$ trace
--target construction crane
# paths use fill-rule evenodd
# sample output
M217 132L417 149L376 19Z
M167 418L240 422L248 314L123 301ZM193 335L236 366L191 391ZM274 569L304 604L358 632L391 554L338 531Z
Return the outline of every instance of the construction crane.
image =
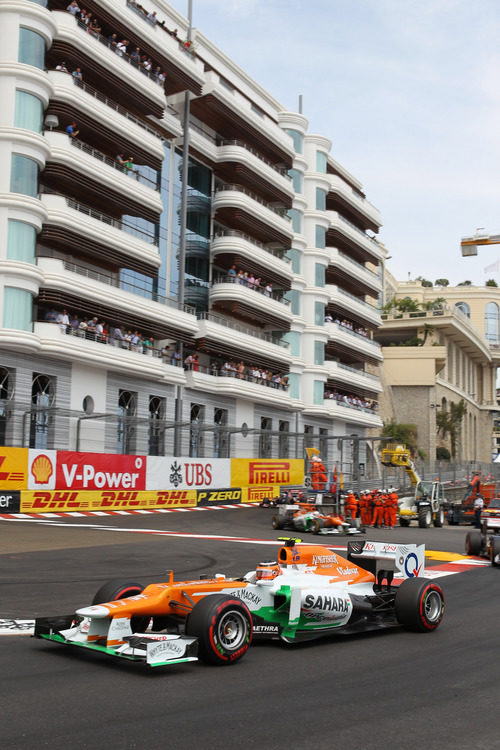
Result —
M461 253L463 257L472 256L476 256L478 253L478 246L487 245L500 244L500 235L489 235L484 228L478 228L474 236L462 238L461 243Z

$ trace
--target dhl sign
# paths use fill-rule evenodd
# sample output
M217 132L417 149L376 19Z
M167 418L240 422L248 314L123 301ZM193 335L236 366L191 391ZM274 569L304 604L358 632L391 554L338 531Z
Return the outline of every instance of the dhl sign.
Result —
M249 487L283 485L302 485L304 478L304 460L300 459L231 459L231 482L232 486Z
M25 489L27 485L28 453L28 449L22 448L0 447L0 490L5 491Z
M58 491L29 491L21 492L21 512L32 513L59 512L82 512L122 510L133 510L163 508L182 508L195 507L197 503L197 494L195 490L136 491L104 491L60 490Z

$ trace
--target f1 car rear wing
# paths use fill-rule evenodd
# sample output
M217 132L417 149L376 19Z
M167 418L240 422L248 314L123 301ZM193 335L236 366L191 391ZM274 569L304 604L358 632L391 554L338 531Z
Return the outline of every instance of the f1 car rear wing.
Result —
M374 574L378 580L380 571L392 573L391 577L404 578L420 577L424 575L425 565L425 545L405 544L396 544L381 542L354 540L348 542L348 552L347 557L349 561L360 564L362 568Z

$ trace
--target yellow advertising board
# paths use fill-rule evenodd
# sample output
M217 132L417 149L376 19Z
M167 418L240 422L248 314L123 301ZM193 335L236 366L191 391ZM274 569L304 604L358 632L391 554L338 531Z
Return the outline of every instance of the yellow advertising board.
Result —
M270 486L266 486L259 487L242 487L242 498L241 502L252 503L261 503L264 498L271 500L275 497L279 497L280 493L280 485Z
M231 459L231 483L233 487L266 488L277 486L303 485L304 477L304 459Z
M27 485L28 457L28 448L0 447L0 491L21 490L25 489Z
M197 490L136 491L116 491L54 490L52 491L27 491L21 492L21 512L30 513L61 512L79 512L156 509L181 508L195 507L197 503Z

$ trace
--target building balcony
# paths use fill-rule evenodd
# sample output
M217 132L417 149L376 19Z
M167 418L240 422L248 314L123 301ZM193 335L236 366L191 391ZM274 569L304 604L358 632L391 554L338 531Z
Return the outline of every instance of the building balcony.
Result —
M160 169L164 155L161 139L156 131L132 115L126 108L86 83L79 83L71 75L58 71L49 71L48 75L53 87L53 94L47 113L56 114L59 118L61 127L65 127L72 120L76 120L82 138L85 133L85 141L100 141L95 144L103 153L116 154L121 150L134 157L136 163L148 165L155 169Z
M333 247L328 247L329 255L329 268L327 273L332 273L339 277L352 288L359 290L361 294L367 294L373 297L378 297L382 290L382 280L380 276L372 271L343 252Z
M376 308L335 285L327 284L326 286L329 296L330 303L337 309L344 311L344 315L349 318L353 316L362 321L368 327L379 327L381 323L380 313Z
M245 400L255 403L272 405L291 410L295 405L286 389L272 384L266 385L259 379L248 376L241 378L234 376L222 376L220 372L216 375L201 371L187 371L186 376L186 386L194 390L199 390L205 393L221 396L222 395L240 400Z
M222 230L218 230L211 244L212 258L217 259L218 265L229 269L233 264L244 270L251 270L254 274L259 275L284 288L289 289L294 275L284 249L276 249L269 247L238 230Z
M93 272L76 264L53 258L38 258L38 266L43 272L44 280L40 290L40 298L46 303L84 312L89 316L95 315L109 322L122 323L128 328L135 328L141 331L146 331L156 338L175 338L190 337L197 333L198 325L193 311L189 312L177 309L177 302L159 295L148 297L137 288L136 293L129 290L134 288L121 283L118 279Z
M294 234L290 220L284 208L275 207L240 185L225 185L217 188L211 205L216 214L216 220L220 223L247 233L262 242L269 242L274 241L289 247Z
M325 211L326 215L330 222L330 226L327 235L327 244L338 246L351 254L356 255L358 260L371 262L377 265L382 262L382 251L378 242L370 237L363 231L336 211Z
M355 388L372 393L379 393L383 391L379 378L375 376L340 362L332 360L326 360L325 363L328 373L328 381L337 384Z
M83 202L93 200L100 195L104 203L112 204L123 213L142 217L153 222L157 221L163 209L161 198L154 183L145 184L144 180L139 180L140 173L131 170L127 173L120 169L117 161L113 160L82 142L68 137L65 133L55 132L47 132L46 137L51 150L43 176L44 181L48 180L57 185L59 191L74 195L78 193Z
M158 250L153 237L148 235L125 222L114 219L77 202L59 195L41 194L41 200L47 212L47 216L40 239L45 245L76 257L83 255L94 259L99 263L113 264L119 267L126 267L144 273L156 274L161 262Z
M328 174L329 190L328 201L335 201L339 206L340 212L344 209L351 212L357 219L361 223L376 233L382 224L380 212L370 202L338 175Z
M374 363L378 363L383 361L380 344L366 336L360 335L340 324L332 322L325 324L332 350L338 349L340 353L345 352L352 355L355 352L359 360L366 360Z
M330 418L338 420L362 427L367 427L381 428L383 425L383 421L377 413L363 408L351 406L345 403L336 401L333 399L324 399L323 409Z
M255 321L259 324L274 327L279 330L288 330L293 318L288 300L285 299L281 291L273 292L269 297L262 288L250 287L240 284L233 276L221 276L214 279L210 292L210 302L215 311L219 309L233 317L241 317L246 320Z
M243 357L267 368L278 370L284 368L288 370L292 358L289 352L289 347L288 343L261 329L242 324L211 312L198 314L198 332L195 336L199 350L235 359Z

